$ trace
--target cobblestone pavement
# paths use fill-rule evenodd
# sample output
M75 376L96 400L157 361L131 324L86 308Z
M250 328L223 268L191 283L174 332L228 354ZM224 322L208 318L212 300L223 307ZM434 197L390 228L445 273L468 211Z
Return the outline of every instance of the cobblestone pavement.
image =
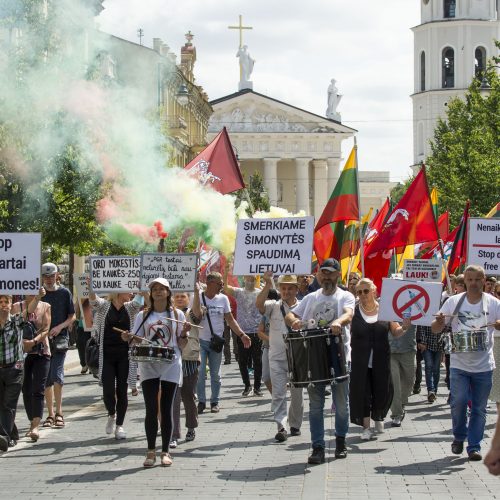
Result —
M325 411L325 425L330 439L326 464L308 467L306 461L310 450L308 425L306 420L300 437L291 437L284 443L274 442L275 425L272 421L269 396L241 398L242 385L236 363L223 367L223 385L220 414L205 413L201 417L195 441L188 443L182 442L172 453L175 462L171 468L156 467L146 470L142 466L146 444L143 428L144 409L142 396L131 397L125 425L128 439L119 442L105 434L106 415L97 384L90 375L80 375L75 351L69 351L65 392L65 429L42 429L40 441L33 444L23 437L16 447L0 456L1 498L118 498L144 497L153 498L234 498L319 499L323 498L348 499L388 498L393 499L500 498L500 480L489 475L481 462L469 462L465 455L458 457L450 454L451 421L444 391L433 405L428 404L424 394L412 396L401 428L391 428L387 421L385 432L372 441L361 441L359 428L351 427L347 442L349 453L347 460L333 459L334 441L330 411ZM487 437L493 433L496 409L492 404L487 419ZM27 420L20 402L17 421L21 432L26 430ZM488 437L483 446L483 452L490 446Z

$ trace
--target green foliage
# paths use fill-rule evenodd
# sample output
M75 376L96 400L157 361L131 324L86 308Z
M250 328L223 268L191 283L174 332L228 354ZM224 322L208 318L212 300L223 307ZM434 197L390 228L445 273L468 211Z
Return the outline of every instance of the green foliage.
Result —
M470 200L470 208L471 216L480 216L486 214L499 199L500 187L500 81L497 73L491 67L487 73L486 78L491 88L487 93L481 89L481 83L479 79L474 80L463 99L456 98L449 102L446 120L439 120L431 143L432 155L427 159L429 184L438 188L440 210L450 210L452 227L458 223L463 212L466 200Z
M269 211L270 205L269 197L264 185L262 175L256 170L250 177L248 182L245 182L246 186L246 189L238 191L236 195L236 207L239 207L242 201L250 202L246 211L249 216L252 217L254 212L259 211Z
M399 182L390 192L390 198L393 204L394 205L398 203L414 179L414 176L412 176L404 182L403 183Z

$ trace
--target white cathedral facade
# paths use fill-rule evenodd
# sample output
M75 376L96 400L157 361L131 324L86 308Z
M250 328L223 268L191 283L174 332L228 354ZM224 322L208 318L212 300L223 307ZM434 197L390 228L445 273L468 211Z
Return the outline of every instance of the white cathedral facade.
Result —
M421 4L421 24L413 28L414 38L414 92L411 97L413 102L413 123L414 167L424 161L431 152L429 141L433 138L438 117L445 117L447 102L454 97L462 97L475 76L483 72L489 59L498 52L493 41L500 40L500 27L499 14L500 0L419 0Z

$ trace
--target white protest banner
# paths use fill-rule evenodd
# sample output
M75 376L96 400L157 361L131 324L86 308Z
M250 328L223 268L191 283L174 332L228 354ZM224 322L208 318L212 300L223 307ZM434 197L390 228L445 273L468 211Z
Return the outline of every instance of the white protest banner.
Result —
M15 294L23 294L36 295L42 284L40 279L41 269L41 233L0 233L0 292L10 295Z
M310 274L313 242L314 222L314 217L290 217L292 218L250 219L243 219L238 221L233 271L233 275L257 275L262 274L268 270L272 270L274 274Z
M423 281L415 282L385 278L383 279L379 310L378 319L382 321L396 321L401 322L404 317L409 317L414 325L430 326L434 318L433 315L437 313L440 307L442 288L442 283L426 282Z
M142 290L148 290L148 286L151 281L159 276L168 279L172 292L191 292L195 290L195 286L197 275L198 253L142 253L141 258L140 286Z
M89 302L89 289L88 285L89 273L75 273L73 276L73 280L77 295L80 313L80 317L83 323L84 332L85 330L87 332L92 330L92 311Z
M434 259L407 259L404 261L403 272L403 279L411 281L428 281L441 282L442 266L441 261Z
M91 256L89 259L90 287L93 292L97 294L104 294L120 292L136 292L140 291L140 256Z
M89 289L88 285L89 273L83 273L77 274L76 272L73 276L73 280L76 291L77 296L82 299L83 298L89 298Z
M483 267L487 275L500 275L500 220L493 218L469 218L468 234L467 261L468 265L479 265Z

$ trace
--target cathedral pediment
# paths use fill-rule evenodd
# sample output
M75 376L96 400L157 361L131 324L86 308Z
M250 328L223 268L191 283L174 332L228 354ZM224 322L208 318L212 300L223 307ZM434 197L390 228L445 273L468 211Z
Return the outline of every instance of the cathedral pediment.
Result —
M219 131L225 126L230 133L247 133L286 134L290 133L299 134L321 134L354 133L355 130L340 123L301 109L248 89L246 89L237 93L212 101L214 112L209 121L209 133L215 133Z

